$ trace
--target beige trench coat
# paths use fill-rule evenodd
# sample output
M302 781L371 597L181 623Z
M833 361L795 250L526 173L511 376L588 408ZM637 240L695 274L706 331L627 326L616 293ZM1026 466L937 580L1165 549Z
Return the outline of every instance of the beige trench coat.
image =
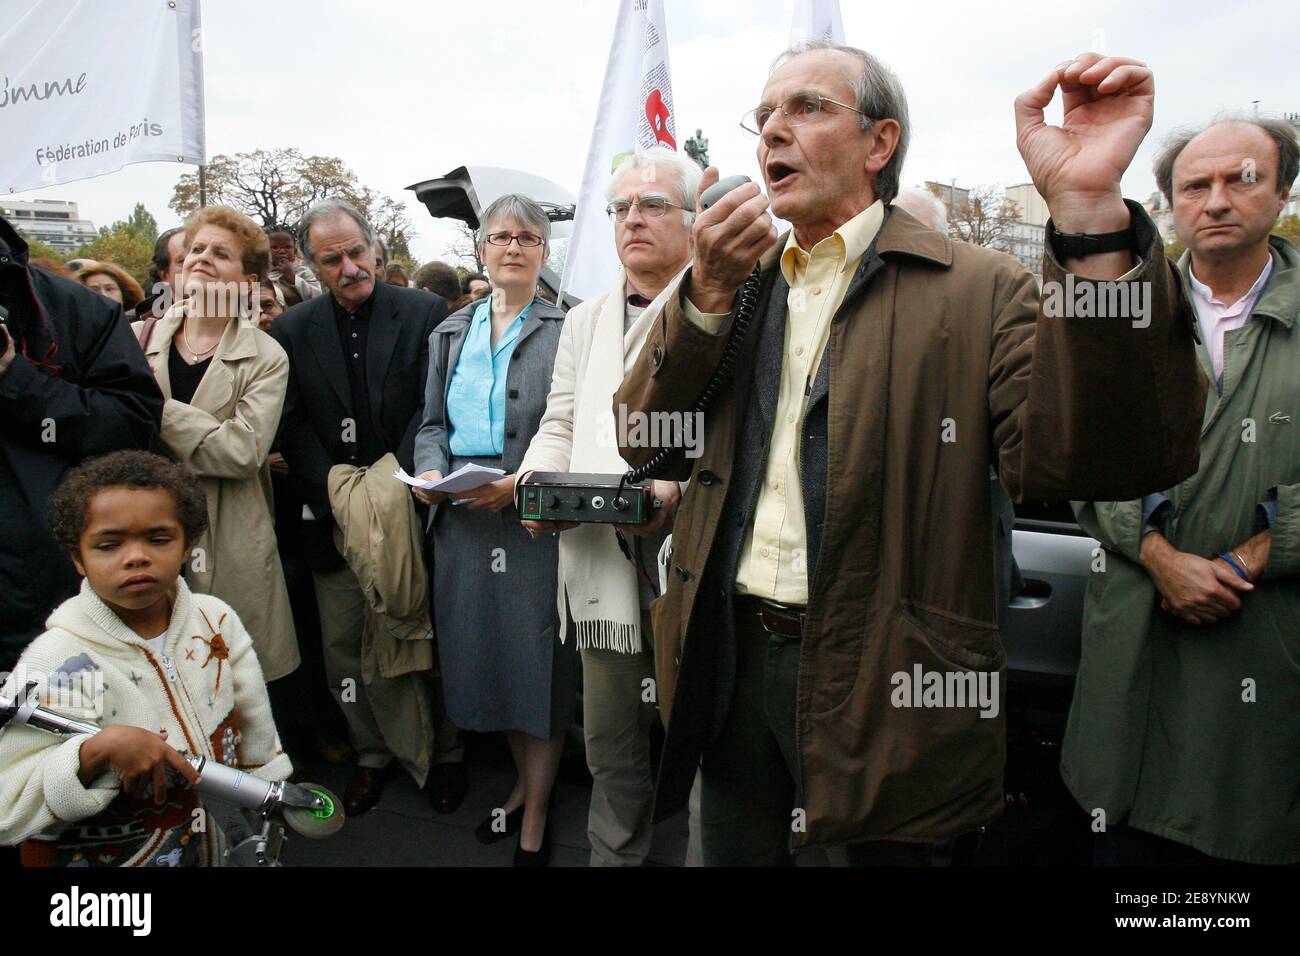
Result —
M190 404L173 400L167 367L173 337L181 326L181 305L171 308L154 326L145 353L165 399L160 438L166 454L190 467L200 478L207 496L209 528L194 547L186 578L194 592L216 595L234 608L252 639L266 681L273 681L295 671L301 660L274 529L272 489L267 457L278 426L287 388L288 358L276 340L252 326L232 319ZM137 337L143 323L132 324Z
M335 521L334 542L357 578L368 604L360 650L361 672L369 705L386 744L421 788L425 785L433 751L434 723L427 680L434 667L434 638L429 611L428 574L423 556L423 528L407 486L391 477L400 465L391 452L368 467L333 465L328 476L330 502Z

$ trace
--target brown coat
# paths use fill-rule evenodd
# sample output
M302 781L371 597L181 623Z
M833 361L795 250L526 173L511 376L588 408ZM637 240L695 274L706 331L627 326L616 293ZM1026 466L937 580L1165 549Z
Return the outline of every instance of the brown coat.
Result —
M800 662L796 723L801 778L797 806L806 810L806 831L792 832L795 850L870 839L939 841L992 821L1003 805L1004 717L980 717L978 708L904 708L891 705L891 676L919 664L927 671L1005 671L1005 656L996 620L988 467L993 461L1011 497L1128 499L1176 484L1197 470L1197 439L1205 385L1196 367L1193 314L1148 216L1130 202L1145 258L1136 280L1150 283L1150 326L1136 329L1129 319L1049 318L1042 314L1034 279L1008 256L950 240L894 210L859 267L832 325L821 389L813 385L804 417L825 422L821 468L810 467L810 433L802 436L803 497L825 505L809 511L811 592ZM730 483L752 445L749 416L769 414L751 354L766 322L784 321L784 284L778 272L779 242L762 260L762 290L733 384L723 388L705 415L704 453L666 476L694 479L676 515L670 587L653 607L659 699L669 731L659 783L659 816L675 812L684 802L701 751L716 732L734 681L723 645L732 582L717 572L719 525ZM710 336L685 318L679 296L669 293L634 369L614 397L615 414L688 409L716 367L730 330ZM1045 282L1063 282L1065 273L1049 253L1044 262ZM621 446L634 468L654 450Z

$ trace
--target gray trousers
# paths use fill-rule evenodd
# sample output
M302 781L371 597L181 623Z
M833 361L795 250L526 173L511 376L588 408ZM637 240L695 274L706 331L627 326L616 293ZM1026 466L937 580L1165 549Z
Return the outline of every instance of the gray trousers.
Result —
M656 717L651 632L647 613L642 612L643 646L640 653L630 654L601 649L582 649L584 728L587 763L593 779L588 825L592 866L640 866L650 853L653 831L654 786L651 772L649 734Z
M363 591L353 572L346 566L331 572L313 572L313 582L317 600L326 674L332 692L346 719L351 745L357 753L359 767L384 768L394 757L386 745L368 699L361 673L360 651L367 604ZM463 761L463 748L458 729L447 719L440 679L428 682L433 685L432 704L435 729L433 764Z

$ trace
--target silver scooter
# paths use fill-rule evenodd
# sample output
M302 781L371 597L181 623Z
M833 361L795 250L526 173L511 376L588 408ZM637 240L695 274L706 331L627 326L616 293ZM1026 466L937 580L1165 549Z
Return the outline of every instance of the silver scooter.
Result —
M229 840L225 858L233 866L279 866L279 856L286 840L285 827L309 839L321 839L339 832L345 819L342 803L337 796L322 786L310 783L298 784L286 780L268 781L201 756L187 756L187 760L202 777L193 789L201 796L229 807L238 815L225 815L221 822ZM95 734L102 729L96 725L65 716L39 705L34 682L29 682L18 700L0 695L0 731L10 723L29 726L54 735Z

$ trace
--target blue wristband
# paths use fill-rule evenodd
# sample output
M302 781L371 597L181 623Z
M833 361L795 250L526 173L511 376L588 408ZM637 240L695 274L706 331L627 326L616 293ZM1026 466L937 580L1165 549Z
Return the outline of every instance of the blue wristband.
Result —
M1237 563L1227 552L1221 552L1217 555L1226 562L1236 573L1240 577L1248 583L1253 583L1251 577Z

